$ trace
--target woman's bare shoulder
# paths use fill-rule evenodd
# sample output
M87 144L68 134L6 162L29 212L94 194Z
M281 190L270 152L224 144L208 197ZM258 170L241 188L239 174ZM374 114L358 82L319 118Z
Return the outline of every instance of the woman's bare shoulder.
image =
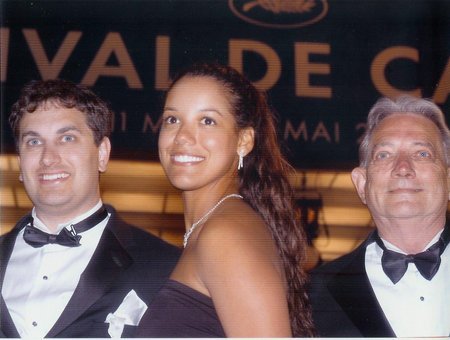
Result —
M270 232L263 219L250 205L243 201L234 201L224 206L206 221L198 235L198 241L199 245L206 243L207 244L211 243L215 246L225 245L229 242L233 243L237 242L250 243L267 240L272 241Z
M247 263L271 263L278 262L278 253L269 228L264 222L260 215L256 212L246 203L242 201L238 201L226 205L209 219L202 227L197 236L195 248L196 255L201 263L210 262L214 259L217 263L233 265Z

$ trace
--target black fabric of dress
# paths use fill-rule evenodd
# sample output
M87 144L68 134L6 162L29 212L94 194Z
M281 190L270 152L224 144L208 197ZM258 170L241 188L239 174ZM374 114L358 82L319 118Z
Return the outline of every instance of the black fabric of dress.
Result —
M158 337L162 338L171 337L187 337L192 338L211 337L226 337L217 315L211 298L177 281L169 279L154 299L141 320L135 337Z

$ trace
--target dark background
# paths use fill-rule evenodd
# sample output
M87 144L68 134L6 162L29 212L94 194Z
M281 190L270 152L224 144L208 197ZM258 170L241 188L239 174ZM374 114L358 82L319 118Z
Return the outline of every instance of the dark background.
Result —
M53 61L69 32L81 32L81 36L57 75L78 83L82 82L91 64L105 44L105 39L112 34L120 37L124 45L120 50L126 50L142 86L131 86L123 75L102 74L90 85L95 92L108 101L116 112L113 136L113 159L157 160L157 124L161 110L163 89L156 88L156 41L161 37L170 39L168 67L170 74L195 61L217 61L229 64L230 41L242 39L260 43L271 48L279 58L282 73L276 83L268 89L271 104L279 116L279 131L284 151L297 169L349 169L357 164L358 139L364 131L363 124L370 108L381 95L396 95L392 90L377 88L371 75L372 64L377 56L390 48L404 47L418 51L418 61L398 57L386 65L383 74L389 84L402 93L419 88L423 97L434 98L450 119L450 1L400 0L338 0L292 0L290 12L282 6L283 1L270 1L244 0L160 0L132 1L1 1L2 56L1 109L1 153L14 153L13 138L7 122L8 113L22 86L31 79L42 79L43 75L33 54L42 47L49 62ZM296 70L311 67L295 61L295 46L304 43L329 47L329 53L310 54L309 63L329 65L329 74L312 73L309 78L310 85L331 88L331 94L328 98L296 93ZM262 78L275 61L266 59L258 53L249 50L243 53L243 73L256 82ZM121 69L125 67L113 49L104 66ZM40 38L31 47L23 32L31 32ZM304 4L311 4L309 11L301 9ZM251 10L243 11L244 6L251 6Z

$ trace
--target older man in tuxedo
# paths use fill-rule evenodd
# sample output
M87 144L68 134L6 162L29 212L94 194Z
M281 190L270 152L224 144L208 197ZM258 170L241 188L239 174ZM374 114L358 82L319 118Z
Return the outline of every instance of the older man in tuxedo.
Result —
M449 228L446 224L446 215L449 198L450 133L441 110L430 101L402 95L394 101L383 97L376 103L369 114L366 133L360 147L360 166L352 170L352 179L360 199L370 210L376 229L356 250L319 268L313 273L310 294L313 307L313 315L319 335L323 337L442 337L450 335L450 290L448 285L450 274Z
M6 337L40 338L47 337L131 337L153 296L169 275L179 256L178 249L151 235L120 220L113 208L102 203L99 186L99 174L107 169L111 145L108 137L111 131L112 113L106 104L91 91L85 87L61 80L31 81L23 88L19 100L13 105L10 122L15 135L20 167L20 178L34 206L31 212L19 221L12 231L1 237L0 278L1 290L0 329Z

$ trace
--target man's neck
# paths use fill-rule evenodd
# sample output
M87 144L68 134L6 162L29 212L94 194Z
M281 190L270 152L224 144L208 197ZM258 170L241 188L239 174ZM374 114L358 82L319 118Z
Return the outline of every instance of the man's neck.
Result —
M427 219L409 219L381 220L375 221L380 237L389 242L408 254L415 254L423 251L424 249L431 241L445 226L445 215L444 217L435 219L431 221Z
M49 210L38 209L37 207L34 207L34 212L36 216L45 226L49 231L53 233L57 232L61 225L66 225L72 222L77 222L87 217L93 213L102 205L102 201L100 200L93 205L85 209L76 211L72 211L68 213L64 213L63 211L53 210L49 211Z

